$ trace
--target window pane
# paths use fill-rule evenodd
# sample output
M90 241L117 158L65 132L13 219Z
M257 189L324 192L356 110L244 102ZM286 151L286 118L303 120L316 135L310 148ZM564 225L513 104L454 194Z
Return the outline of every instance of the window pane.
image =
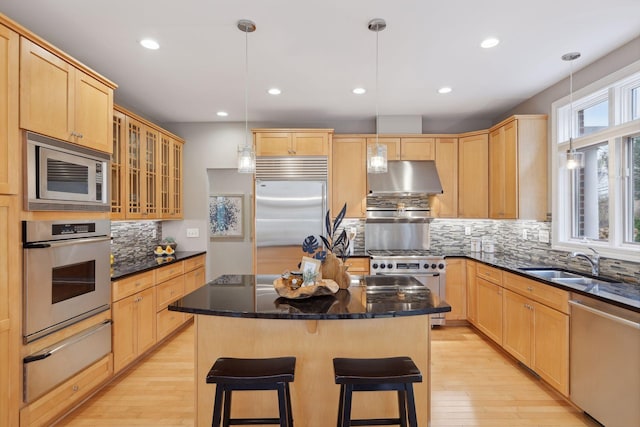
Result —
M604 101L582 110L578 110L578 136L584 136L608 127L608 100L604 100Z
M608 240L609 228L609 194L608 171L608 144L604 143L578 150L585 154L585 168L574 170L572 178L572 201L573 205L572 226L572 237L580 239L584 237L595 240Z
M627 193L629 202L627 210L629 220L625 223L627 224L626 243L631 242L640 243L640 136L629 138L628 153L630 178L627 182L628 186Z
M632 89L631 93L632 103L632 120L634 120L640 118L640 87L639 87Z

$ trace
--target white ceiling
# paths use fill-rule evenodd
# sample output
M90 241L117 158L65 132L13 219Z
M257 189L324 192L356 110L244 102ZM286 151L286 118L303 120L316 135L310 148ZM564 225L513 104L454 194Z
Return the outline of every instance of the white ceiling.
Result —
M252 19L258 29L249 35L249 121L279 122L289 126L311 121L358 120L375 118L375 34L366 28L371 18L384 18L388 28L379 33L379 87L378 102L380 115L419 115L430 120L467 119L490 120L567 76L569 66L559 58L569 51L580 51L583 57L574 64L575 71L640 35L640 0L548 0L526 1L500 0L268 0L0 0L0 11L118 84L115 102L157 122L244 121L245 57L245 34L236 28L238 19ZM158 51L145 50L137 42L143 37L153 37L162 45ZM479 44L487 35L501 38L501 44L493 49L480 49ZM284 92L276 97L267 94L266 90L274 85ZM357 86L368 88L366 95L356 96L350 91ZM454 92L441 96L436 90L442 86L451 86ZM221 119L214 114L221 109L229 112L229 116Z

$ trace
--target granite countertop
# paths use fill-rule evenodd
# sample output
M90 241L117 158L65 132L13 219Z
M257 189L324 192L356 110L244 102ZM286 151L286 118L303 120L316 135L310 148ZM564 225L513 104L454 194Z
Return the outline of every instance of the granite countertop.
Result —
M384 291L380 288L374 293L369 291L381 280L389 281L397 276L371 276L353 277L349 289L340 290L334 295L320 296L303 299L288 299L278 296L272 282L279 276L223 275L187 295L169 306L169 310L196 314L248 318L289 319L356 319L424 315L451 311L450 305L437 299L426 287L417 292L401 292L399 288L412 281L414 285L421 285L411 276L398 276L398 289L387 285Z
M602 278L613 281L610 283L600 284L591 291L585 292L584 286L574 286L561 284L550 280L546 280L528 273L520 268L549 268L562 269L562 265L552 264L542 264L500 253L484 253L480 252L476 253L473 252L461 253L445 255L451 257L463 257L481 262L488 265L541 282L551 286L571 292L575 292L587 296L631 310L636 312L640 312L640 284L625 282L620 282L619 280L602 276ZM579 273L585 276L593 277L586 273Z
M161 257L147 256L131 260L118 262L114 263L111 269L111 281L122 279L128 276L140 273L184 260L190 258L207 253L204 251L176 251L173 255Z

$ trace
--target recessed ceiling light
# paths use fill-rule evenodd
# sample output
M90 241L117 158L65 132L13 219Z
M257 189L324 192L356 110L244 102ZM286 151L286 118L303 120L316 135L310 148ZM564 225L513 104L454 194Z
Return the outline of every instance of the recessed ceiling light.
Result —
M144 47L151 50L155 50L159 49L160 46L158 42L152 39L147 38L140 40L140 44Z
M366 93L366 89L359 87L352 90L352 91L354 94L361 95L365 93Z
M483 48L491 48L496 46L500 43L499 39L491 37L482 41L480 46Z
M443 87L439 89L438 88L438 93L442 94L446 94L452 92L452 88L450 87Z
M217 114L217 116L222 117L227 117L228 115L228 113L224 111L219 111L215 114Z
M269 94L273 95L277 95L281 94L281 90L277 88L270 88L268 91Z

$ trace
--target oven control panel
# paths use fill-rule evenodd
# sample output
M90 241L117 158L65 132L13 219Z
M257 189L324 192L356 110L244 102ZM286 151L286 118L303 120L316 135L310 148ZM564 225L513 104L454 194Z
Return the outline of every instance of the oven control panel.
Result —
M439 272L445 270L446 266L446 263L444 259L404 259L382 258L373 257L370 261L370 270L372 273L381 272L394 273L392 272L403 273Z

